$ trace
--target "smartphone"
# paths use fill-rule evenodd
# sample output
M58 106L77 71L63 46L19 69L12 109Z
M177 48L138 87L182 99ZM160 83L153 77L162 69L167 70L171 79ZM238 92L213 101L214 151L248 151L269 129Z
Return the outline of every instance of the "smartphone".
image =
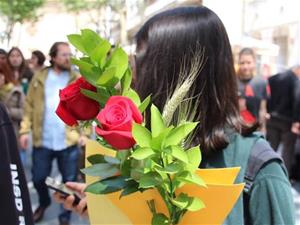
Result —
M50 177L47 177L45 182L48 187L49 188L57 192L58 192L64 196L65 198L69 196L69 195L73 195L75 198L73 205L77 205L80 201L81 200L79 196L73 191L66 187L65 184L62 183Z

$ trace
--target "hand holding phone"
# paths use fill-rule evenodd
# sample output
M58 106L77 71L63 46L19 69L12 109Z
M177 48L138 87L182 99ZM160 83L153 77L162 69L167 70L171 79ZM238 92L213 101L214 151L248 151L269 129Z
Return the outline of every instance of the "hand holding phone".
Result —
M75 199L73 205L77 205L80 201L81 199L76 193L65 186L66 185L50 177L47 177L45 182L48 187L49 188L57 192L58 192L66 198L70 195L73 195Z

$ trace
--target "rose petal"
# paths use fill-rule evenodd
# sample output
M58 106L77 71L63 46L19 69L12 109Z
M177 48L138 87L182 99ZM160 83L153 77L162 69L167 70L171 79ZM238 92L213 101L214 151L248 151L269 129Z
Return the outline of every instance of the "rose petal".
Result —
M132 136L131 132L129 131L105 131L98 127L96 127L96 130L97 134L104 138L110 145L116 149L120 150L124 149L128 149L130 148L136 143Z
M66 110L65 103L66 102L61 101L58 106L56 110L56 113L60 118L61 119L68 125L71 126L78 125L76 118Z
M83 95L79 95L66 102L66 107L71 114L78 120L88 120L92 119L96 117L100 109L99 103Z
M112 123L112 117L114 117L111 112L112 109L116 107L120 107L119 106L118 104L109 106L109 105L106 104L105 108L101 110L97 117L98 122L99 121L102 126L104 130L116 130L131 131L132 127L132 118L131 113L129 109L120 108L120 110L122 109L123 113L126 114L126 117L121 120L120 120L119 124L115 123Z

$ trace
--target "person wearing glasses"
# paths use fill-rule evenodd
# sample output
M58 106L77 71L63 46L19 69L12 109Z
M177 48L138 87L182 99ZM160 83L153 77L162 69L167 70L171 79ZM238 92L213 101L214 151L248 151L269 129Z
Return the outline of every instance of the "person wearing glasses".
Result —
M34 185L39 197L39 205L33 214L34 222L40 221L43 217L46 208L50 205L51 201L45 181L46 177L50 175L53 160L57 159L59 171L61 172L63 182L71 181L75 181L77 176L79 151L77 143L80 139L80 135L76 130L66 126L55 114L55 110L59 102L59 90L63 88L80 76L71 70L71 50L67 42L57 42L52 45L49 54L51 58L50 62L51 66L40 71L35 74L30 84L24 107L24 116L21 123L20 134L20 144L23 149L27 149L28 147L30 133L32 133L33 150L32 155L33 164L32 171L32 177ZM62 208L59 217L60 224L69 224L71 212Z

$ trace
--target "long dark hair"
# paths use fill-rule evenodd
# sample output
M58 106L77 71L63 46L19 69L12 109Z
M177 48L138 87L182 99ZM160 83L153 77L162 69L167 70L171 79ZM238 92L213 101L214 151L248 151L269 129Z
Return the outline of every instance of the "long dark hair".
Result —
M200 95L197 110L200 121L196 136L196 141L200 143L202 150L207 151L222 149L228 145L228 138L225 132L226 128L240 132L242 125L239 114L238 104L236 75L233 64L233 58L229 41L224 25L216 14L208 8L202 6L200 7L184 7L172 9L158 14L146 22L136 35L137 47L136 62L137 84L137 90L143 99L151 93L153 102L161 110L165 104L168 94L173 92L175 87L171 83L177 83L182 63L185 59L191 59L197 53L196 51L199 47L203 48L206 61L196 80L192 89L196 90L196 95Z
M8 53L7 57L8 61L8 63L13 70L13 66L12 66L10 61L9 58L13 51L17 51L21 56L22 60L22 62L19 68L18 67L18 72L21 74L23 74L24 70L25 70L26 64L24 56L21 50L17 47L12 47Z
M27 80L30 81L33 75L32 71L31 71L27 65L23 54L21 50L17 47L12 47L9 52L8 51L7 58L8 64L12 70L14 70L13 66L12 66L10 61L9 58L13 51L17 51L21 55L22 61L22 62L19 68L18 69L19 76L17 80L17 82L19 82L20 83L23 78L29 79Z

